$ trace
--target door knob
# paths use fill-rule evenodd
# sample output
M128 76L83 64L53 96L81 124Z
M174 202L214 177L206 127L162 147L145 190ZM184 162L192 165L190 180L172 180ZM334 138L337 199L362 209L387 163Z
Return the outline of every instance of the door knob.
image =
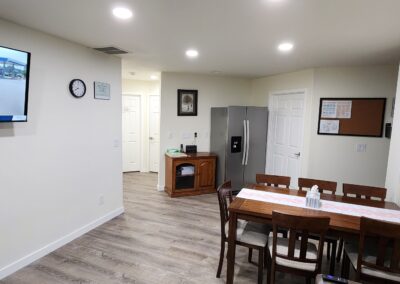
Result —
M298 157L300 157L301 153L299 152L294 154L294 155Z

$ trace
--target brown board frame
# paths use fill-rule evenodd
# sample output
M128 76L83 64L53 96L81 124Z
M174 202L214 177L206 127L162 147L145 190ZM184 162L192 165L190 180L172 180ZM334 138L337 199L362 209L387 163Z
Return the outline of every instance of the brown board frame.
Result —
M387 99L382 97L378 98L347 98L341 97L343 98L320 98L319 112L318 125L317 127L318 131L318 135L343 136L371 137L383 137L384 126L384 122L386 110L386 103ZM376 105L373 111L380 112L376 115L376 119L380 119L379 124L379 128L372 129L367 133L362 133L361 135L357 129L353 130L353 132L349 131L349 133L342 133L339 125L339 134L325 133L320 133L320 124L322 112L322 107L323 101L352 101L352 106L356 105L358 104L356 103L362 101L369 102L378 101L381 108L377 109ZM339 120L340 125L344 121L350 121L354 118L352 114L352 118L347 119L339 118L322 118L325 120ZM368 115L368 113L363 113L364 117ZM352 113L354 108L352 107Z

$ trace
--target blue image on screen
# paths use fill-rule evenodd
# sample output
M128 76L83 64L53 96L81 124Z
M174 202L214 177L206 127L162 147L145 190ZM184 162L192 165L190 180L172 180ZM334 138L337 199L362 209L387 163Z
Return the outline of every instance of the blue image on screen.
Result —
M0 46L0 122L23 121L27 121L27 97L29 73L29 63L30 55L29 53Z

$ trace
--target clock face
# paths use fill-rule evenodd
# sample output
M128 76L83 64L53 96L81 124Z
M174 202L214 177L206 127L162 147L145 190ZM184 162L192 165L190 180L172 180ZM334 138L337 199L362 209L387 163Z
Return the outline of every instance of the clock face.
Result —
M80 98L84 96L86 92L86 86L84 82L82 80L78 79L74 79L70 82L69 89L70 91L73 96L77 98Z

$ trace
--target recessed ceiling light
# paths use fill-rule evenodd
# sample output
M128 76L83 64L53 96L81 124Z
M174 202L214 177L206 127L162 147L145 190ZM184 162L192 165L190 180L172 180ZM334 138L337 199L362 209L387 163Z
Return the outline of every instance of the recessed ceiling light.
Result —
M125 20L131 18L133 15L132 11L127 8L121 7L117 7L113 9L113 15L118 18L121 19Z
M159 77L155 75L151 75L150 78L152 80L157 80L158 78Z
M278 45L278 50L282 52L288 52L292 50L294 46L293 43L287 42L285 42Z
M186 51L186 56L190 58L194 58L198 57L199 54L197 50L193 49L190 49Z

